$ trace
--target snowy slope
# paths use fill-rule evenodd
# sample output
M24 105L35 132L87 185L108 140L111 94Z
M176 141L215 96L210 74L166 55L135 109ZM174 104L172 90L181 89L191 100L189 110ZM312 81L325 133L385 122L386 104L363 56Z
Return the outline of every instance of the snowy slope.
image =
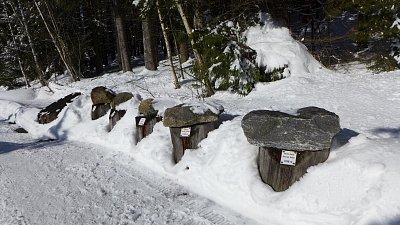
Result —
M70 84L66 81L60 85L52 83L52 89L57 92L52 95L41 89L35 91L15 90L11 99L9 92L0 92L0 119L13 121L28 130L34 139L56 139L74 142L78 141L108 147L119 157L128 156L133 160L139 161L155 172L168 177L191 190L262 224L400 224L400 71L380 74L370 74L363 65L354 64L336 73L323 68L305 51L303 46L290 38L285 30L271 27L256 27L248 33L249 40L259 53L271 54L288 52L289 61L281 61L288 64L292 74L287 78L273 83L258 84L246 98L227 92L219 92L203 101L220 103L226 109L222 116L225 120L217 130L212 131L197 150L187 152L177 165L173 164L169 130L158 122L154 132L139 143L133 143L134 121L139 101L135 99L130 101L127 113L111 132L107 132L108 119L104 117L95 121L90 121L90 89L102 84L116 91L128 91L146 98L151 97L156 99L162 112L166 107L196 99L197 91L191 87L191 80L186 80L181 89L174 89L168 67L161 65L158 72L143 71L143 68L137 68L132 72L111 74ZM327 161L309 169L307 174L285 192L277 193L260 181L256 164L257 148L248 143L240 126L241 118L251 110L260 109L278 110L291 113L304 106L315 106L322 107L339 115L343 130L338 137ZM36 104L56 99L74 91L85 93L78 100L62 111L58 119L47 125L39 125L33 121L38 111ZM259 59L270 65L284 59L286 53L277 57ZM260 45L252 41L260 32L267 35L258 36ZM274 40L279 47L266 47L265 43L272 44Z

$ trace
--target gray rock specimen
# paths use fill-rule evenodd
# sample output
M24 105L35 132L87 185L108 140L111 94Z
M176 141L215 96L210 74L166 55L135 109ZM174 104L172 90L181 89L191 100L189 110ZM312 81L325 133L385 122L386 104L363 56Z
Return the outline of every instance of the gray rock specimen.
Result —
M153 99L149 98L151 99L146 99L141 102L138 108L139 113L143 115L144 117L151 118L156 117L158 113L158 110L155 110L153 104Z
M276 111L261 110L253 111L244 116L242 123L242 127L247 138L250 143L257 146L271 148L299 151L315 151L329 149L331 145L332 139L340 130L339 117L335 114L324 109L315 107L306 107L298 110L296 115L292 115Z
M214 122L219 119L219 115L222 111L210 109L210 105L205 103L200 114L199 109L198 111L194 111L192 106L188 105L183 105L183 104L167 109L164 114L163 122L164 126L169 127L186 127L194 125L203 123ZM196 103L197 108L199 108L199 103Z
M116 95L113 91L103 86L99 86L92 89L91 93L91 97L93 104L93 105L111 103Z
M58 115L65 106L67 106L67 103L70 103L74 101L77 97L81 95L81 93L77 92L68 95L49 105L43 109L38 113L37 119L40 124L46 124L51 122L55 120L58 116Z
M111 106L113 109L120 104L125 102L133 98L133 94L129 92L123 92L116 94L114 98L113 98L111 102Z

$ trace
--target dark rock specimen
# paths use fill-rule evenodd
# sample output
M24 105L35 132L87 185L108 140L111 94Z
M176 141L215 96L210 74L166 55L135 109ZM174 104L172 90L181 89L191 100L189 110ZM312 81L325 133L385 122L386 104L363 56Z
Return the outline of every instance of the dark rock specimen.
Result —
M63 108L69 103L73 102L77 97L81 95L81 93L77 92L68 95L49 105L43 109L38 113L37 119L40 124L46 124L51 122L55 120Z

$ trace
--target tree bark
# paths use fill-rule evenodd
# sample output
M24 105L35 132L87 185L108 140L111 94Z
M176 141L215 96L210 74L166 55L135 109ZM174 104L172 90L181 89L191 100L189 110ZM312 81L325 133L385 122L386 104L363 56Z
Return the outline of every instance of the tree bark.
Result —
M174 83L176 89L179 89L181 86L178 80L173 62L172 50L171 43L170 43L168 35L167 30L168 29L165 22L164 17L161 11L160 6L160 0L156 0L156 2L157 10L161 26L165 42L167 53L168 59L172 72Z
M178 1L180 0L175 0L175 3L178 9L179 13L181 17L186 31L189 37L192 48L194 55L199 66L205 65L204 64L204 60L202 55L199 50L199 49L196 48L195 41L193 37L193 28L189 22L188 18L184 10L182 4ZM212 85L209 79L205 77L202 81L205 86L207 96L211 96L215 93L213 89Z
M193 28L190 24L186 14L183 9L183 7L181 3L177 0L175 0L176 5L178 9L179 13L181 17L186 31L189 37L191 45L192 45L193 52L197 61L200 65L204 65L202 56L199 51L195 46L195 43L193 37Z
M20 2L20 0L17 1L19 10L21 17L22 25L24 29L25 34L27 37L28 41L31 51L35 64L35 67L38 75L39 81L43 86L48 86L48 84L45 78L44 77L44 73L39 63L38 56L38 55L34 46L33 40L30 33L27 23L26 16L25 18L25 13L22 8L22 6Z
M130 55L128 49L124 23L123 18L120 11L120 5L118 5L118 0L114 0L112 1L113 5L113 8L114 20L116 28L117 38L117 46L119 50L118 52L121 65L123 72L131 71L132 69L130 65Z
M180 62L182 63L186 62L189 58L189 52L188 43L186 41L182 41L178 43L178 49L180 57Z
M145 69L153 71L157 70L158 62L157 51L156 44L154 38L154 21L151 17L151 15L148 15L142 22L143 43L144 57L145 65Z
M25 83L27 87L31 87L31 86L28 79L24 69L23 66L23 64L20 57L18 56L16 56L20 69L25 81ZM12 38L12 40L15 47L17 44L16 40L11 24L9 20L7 20L8 26L9 27ZM5 2L3 2L3 4L5 11L7 17L9 17L8 12L7 13Z
M75 68L73 64L72 60L70 56L70 53L66 45L60 36L56 23L55 19L52 14L49 7L45 1L44 3L45 5L50 18L49 17L50 24L44 16L42 9L41 9L37 0L35 0L34 3L45 26L60 56L60 57L64 64L66 68L70 73L73 80L75 81L79 81L80 79L80 71Z

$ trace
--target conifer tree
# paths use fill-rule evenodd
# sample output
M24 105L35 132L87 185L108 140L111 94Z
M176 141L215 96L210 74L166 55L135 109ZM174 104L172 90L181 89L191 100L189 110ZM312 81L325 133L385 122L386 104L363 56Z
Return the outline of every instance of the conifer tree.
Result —
M354 12L358 15L356 27L352 31L352 37L357 43L365 45L375 53L373 68L380 70L392 70L396 68L400 68L399 42L400 40L400 0L354 0L350 1L346 0L328 0L328 9L331 9L331 15L337 15L347 10L348 11Z

